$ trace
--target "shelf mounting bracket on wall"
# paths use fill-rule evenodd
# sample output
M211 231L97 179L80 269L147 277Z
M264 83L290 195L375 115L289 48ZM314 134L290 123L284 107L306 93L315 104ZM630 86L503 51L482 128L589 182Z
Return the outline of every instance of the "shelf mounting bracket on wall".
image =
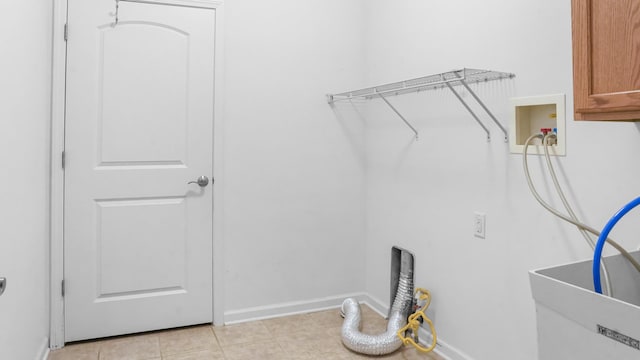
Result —
M500 123L484 103L470 87L469 83L476 83L513 78L516 74L487 70L465 68L447 72L394 83L386 84L368 88L335 94L327 94L327 103L332 104L338 101L357 99L366 99L381 98L403 121L414 133L417 140L418 132L402 114L386 99L385 95L399 95L427 90L437 89L446 87L450 89L471 115L487 134L487 140L490 141L490 131L482 122L469 105L455 89L454 86L461 85L466 89L504 134L504 141L508 141L507 131Z
M461 95L457 92L456 91L451 84L447 83L446 84L446 85L456 97L463 105L476 121L484 130L486 132L487 140L488 141L492 140L491 139L490 132L488 128L483 124L479 118L473 111L469 105L465 102ZM505 134L505 140L506 138L506 132Z
M379 94L379 97L392 109L415 134L415 139L418 140L418 132L394 106L381 94Z

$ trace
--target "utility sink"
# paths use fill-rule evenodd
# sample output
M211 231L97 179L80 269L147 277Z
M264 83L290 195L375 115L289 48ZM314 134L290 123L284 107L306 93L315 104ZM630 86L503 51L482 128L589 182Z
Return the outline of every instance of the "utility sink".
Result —
M611 279L614 298L593 292L592 268L592 259L547 268L529 271L530 282L537 313L538 357L542 360L566 360L570 359L591 360L613 359L618 360L640 360L640 274L619 254L604 259ZM631 253L634 258L640 261L640 253L636 251Z

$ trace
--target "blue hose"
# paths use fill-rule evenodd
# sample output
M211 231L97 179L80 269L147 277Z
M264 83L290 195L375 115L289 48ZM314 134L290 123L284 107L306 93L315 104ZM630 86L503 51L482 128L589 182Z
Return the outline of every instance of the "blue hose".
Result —
M600 265L604 244L610 232L619 220L631 210L640 204L640 196L627 204L616 213L607 223L603 229L599 237L595 247L592 268L594 288L597 293L602 294L600 274Z

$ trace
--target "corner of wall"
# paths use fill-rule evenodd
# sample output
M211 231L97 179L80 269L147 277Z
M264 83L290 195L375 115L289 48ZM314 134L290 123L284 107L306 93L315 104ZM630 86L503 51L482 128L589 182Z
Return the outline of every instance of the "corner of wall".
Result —
M49 345L49 338L46 336L43 340L39 350L34 359L37 360L47 360L50 352Z

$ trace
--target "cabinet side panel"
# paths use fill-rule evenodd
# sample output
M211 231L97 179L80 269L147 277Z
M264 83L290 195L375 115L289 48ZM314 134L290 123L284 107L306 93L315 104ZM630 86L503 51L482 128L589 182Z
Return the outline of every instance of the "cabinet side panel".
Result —
M590 91L590 59L588 35L589 30L588 11L590 7L590 1L576 0L572 0L572 32L573 54L574 101L575 115L575 119L580 120L584 119L578 109L584 109L587 105L587 101Z

